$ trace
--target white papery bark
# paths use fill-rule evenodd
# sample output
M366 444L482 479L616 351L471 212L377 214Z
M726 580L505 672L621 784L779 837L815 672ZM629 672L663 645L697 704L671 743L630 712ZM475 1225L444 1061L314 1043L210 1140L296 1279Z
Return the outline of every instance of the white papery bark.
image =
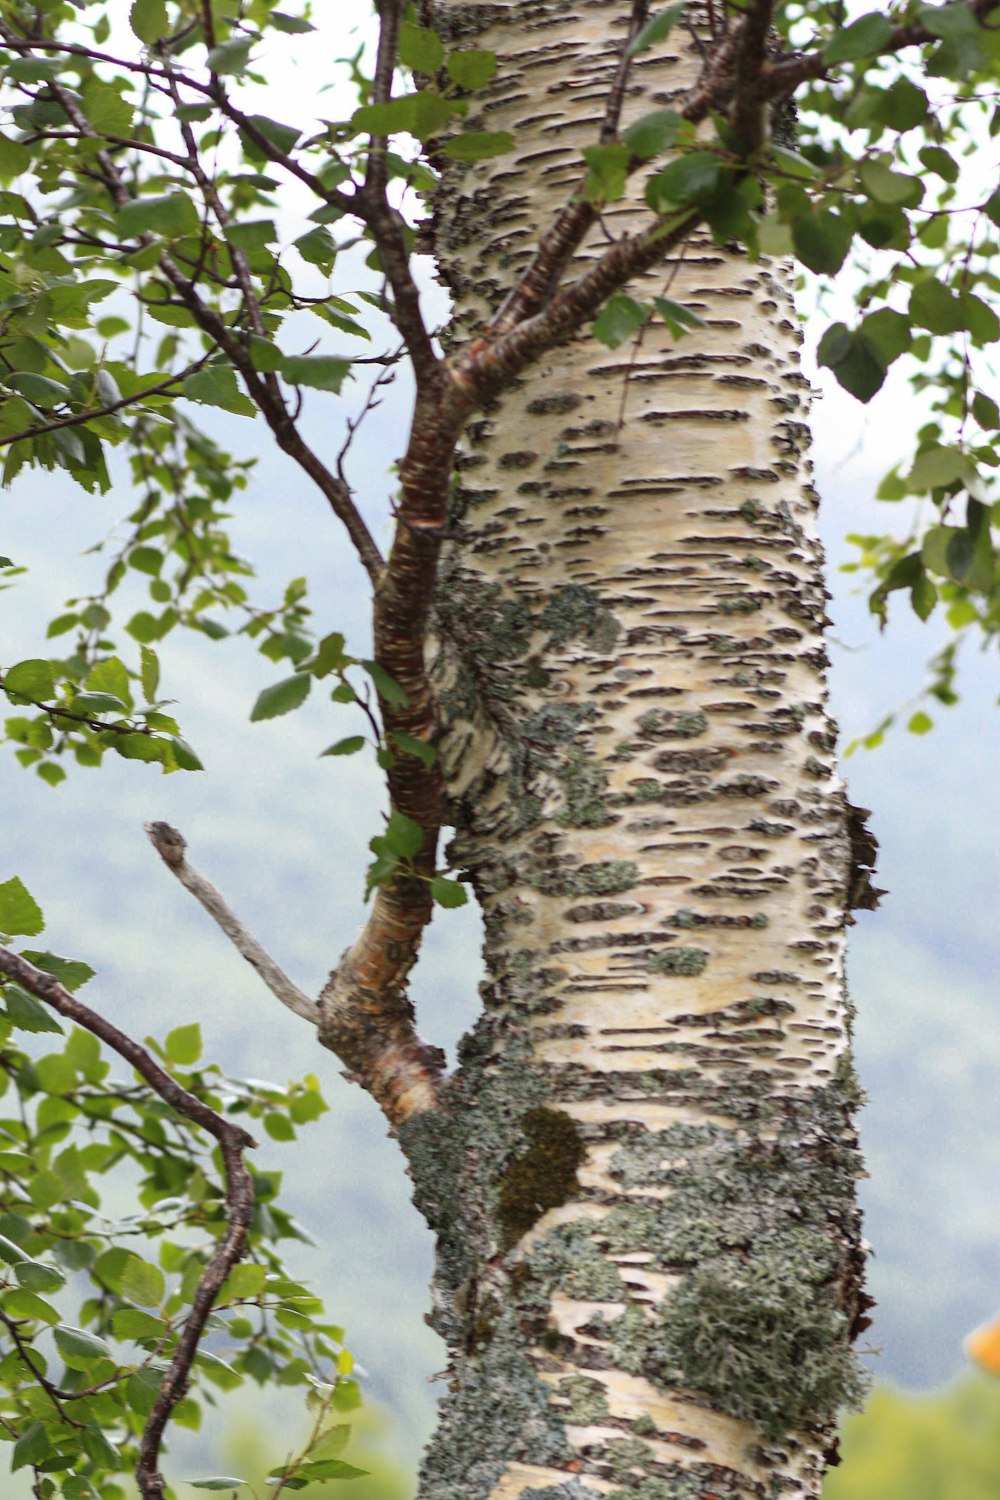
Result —
M847 1339L862 1307L843 949L850 853L824 682L824 595L806 426L808 397L786 269L721 249L700 233L634 293L671 296L706 323L678 343L659 323L615 354L589 338L557 351L472 427L454 510L464 540L452 547L440 588L438 681L449 722L447 749L458 854L475 881L487 924L485 1008L448 1095L449 1115L425 1117L403 1130L421 1206L442 1238L435 1324L453 1347L452 1391L423 1475L424 1500L510 1500L534 1492L664 1500L817 1495L837 1403L858 1390ZM604 0L529 0L529 4L433 5L435 24L499 55L498 80L475 96L482 127L516 134L514 153L446 176L436 223L436 254L455 299L454 337L475 333L580 175L580 148L595 140L629 7ZM669 103L695 74L688 37L670 55L638 58L625 119ZM636 208L611 209L604 228L619 234Z

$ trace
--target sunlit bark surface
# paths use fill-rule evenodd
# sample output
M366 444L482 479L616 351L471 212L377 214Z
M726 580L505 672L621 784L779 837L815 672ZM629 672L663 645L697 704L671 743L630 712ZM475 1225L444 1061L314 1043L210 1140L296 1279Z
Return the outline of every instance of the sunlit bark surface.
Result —
M423 1476L423 1500L599 1494L657 1500L817 1495L838 1404L858 1394L849 1337L860 1313L853 1088L842 968L849 850L824 683L824 590L807 451L808 386L798 367L799 337L783 268L725 252L700 234L636 292L681 300L706 323L678 343L659 324L615 353L588 339L559 351L472 427L453 516L463 539L451 547L438 596L438 683L450 727L446 751L456 850L483 903L488 971L482 1021L467 1040L446 1116L426 1115L403 1129L420 1203L441 1238L434 1323L452 1347L450 1390ZM437 24L499 54L498 81L480 94L483 128L515 132L516 153L448 176L437 214L437 257L456 299L455 337L474 332L579 176L580 147L595 140L627 5L532 0L532 4L434 6ZM670 102L694 71L683 32L675 56L638 59L625 119ZM604 216L607 232L621 233L629 211L618 206Z

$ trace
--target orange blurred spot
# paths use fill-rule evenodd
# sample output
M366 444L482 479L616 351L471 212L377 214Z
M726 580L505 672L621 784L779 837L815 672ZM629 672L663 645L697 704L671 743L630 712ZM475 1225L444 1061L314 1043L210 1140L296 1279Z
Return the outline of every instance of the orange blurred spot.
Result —
M1000 1316L991 1322L982 1325L968 1334L964 1342L964 1348L966 1355L983 1369L994 1375L1000 1375Z

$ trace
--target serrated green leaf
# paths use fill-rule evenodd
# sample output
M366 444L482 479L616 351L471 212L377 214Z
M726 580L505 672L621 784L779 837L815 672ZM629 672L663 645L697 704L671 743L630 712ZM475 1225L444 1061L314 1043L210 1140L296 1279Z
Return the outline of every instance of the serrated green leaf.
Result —
M130 1258L121 1278L121 1291L126 1298L144 1307L158 1306L164 1297L166 1287L164 1275L159 1267L133 1254Z
M281 369L282 376L289 384L309 387L338 393L350 370L350 361L330 356L287 356L283 361Z
M674 111L667 109L659 109L643 116L632 123L622 134L622 141L631 155L642 161L650 160L660 153L674 146L684 125L682 117Z
M6 690L39 702L51 700L55 693L55 678L51 662L41 659L29 659L16 664L8 669L4 675L4 686Z
M308 263L317 265L326 275L332 271L337 255L337 244L329 230L324 225L318 225L293 241L294 245L304 260Z
M427 74L436 72L441 66L444 60L444 49L440 39L435 31L412 23L403 21L399 31L398 52L400 62L415 71Z
M148 705L155 702L159 685L160 669L156 653L148 645L141 645L140 649L141 667L141 681L144 697Z
M135 37L149 46L169 34L169 20L165 0L135 0L130 11L130 25Z
M66 1277L59 1269L53 1266L33 1261L25 1261L15 1266L15 1275L19 1285L27 1290L38 1293L49 1293L57 1291L66 1283Z
M619 143L600 145L591 145L583 148L582 154L587 164L588 170L581 192L581 197L586 201L601 204L615 201L622 196L626 183L631 154L627 146Z
M371 660L363 660L358 663L371 678L381 700L390 707L406 707L409 703L409 696L378 662Z
M437 752L434 746L399 731L393 730L391 734L392 743L398 750L415 757L428 769L432 768L437 760Z
M4 998L4 1004L7 1016L12 1026L16 1029L31 1033L51 1033L64 1034L64 1028L45 1005L20 987L12 983L7 985Z
M182 1066L189 1066L196 1062L201 1055L202 1049L202 1038L200 1024L196 1022L172 1029L167 1035L164 1042L164 1049L167 1059L172 1063Z
M48 1457L52 1449L47 1429L42 1422L36 1420L18 1438L13 1447L10 1465L11 1472L15 1472L25 1466L38 1464Z
M797 257L809 269L818 274L832 275L839 271L848 253L853 237L853 228L844 217L830 210L818 209L811 212L797 215L792 221L791 228L793 243Z
M198 233L200 220L193 200L185 193L174 192L161 195L135 198L118 209L117 219L119 232L125 239L149 233L175 238Z
M17 176L28 169L32 159L30 150L20 142L4 134L0 134L0 178L9 179Z
M961 301L948 287L933 279L929 279L917 284L911 292L909 306L910 315L913 322L935 334L946 334L960 331L965 325Z
M666 297L655 297L653 304L660 316L675 338L683 337L691 328L705 326L704 320L684 305Z
M476 49L467 49L450 53L446 60L446 69L450 78L457 86L469 90L474 90L483 86L495 76L497 69L497 61L495 52Z
M0 885L0 931L10 936L18 935L35 936L43 930L45 923L42 911L19 877L15 876Z
M257 415L257 409L253 401L240 389L235 372L230 366L222 364L208 365L186 377L182 385L183 395L189 399L234 413L251 417Z
M419 824L394 808L390 814L384 833L381 837L388 849L401 858L413 858L423 846L425 835Z
M63 1323L54 1330L53 1337L62 1358L69 1367L75 1369L84 1369L100 1359L108 1359L112 1357L110 1347L105 1340L83 1329L77 1328Z
M459 882L440 876L435 876L431 882L431 894L433 901L444 908L456 908L467 904L468 896L464 886Z
M306 673L299 673L264 689L258 696L250 715L251 722L258 722L283 715L300 707L305 701L309 694L311 686L311 677Z
M592 325L592 334L609 348L616 349L639 331L648 320L648 311L633 299L622 293L615 293L609 300Z

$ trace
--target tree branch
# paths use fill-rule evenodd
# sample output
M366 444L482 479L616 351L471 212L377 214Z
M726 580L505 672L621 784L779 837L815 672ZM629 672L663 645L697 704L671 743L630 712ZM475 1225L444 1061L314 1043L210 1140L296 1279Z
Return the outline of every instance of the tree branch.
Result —
M320 1021L318 1004L296 986L250 933L243 926L214 886L189 865L185 858L186 842L180 833L165 822L158 821L145 824L145 830L151 842L165 864L187 890L191 892L230 940L244 959L256 970L265 984L282 1004L299 1016L315 1025Z
M739 139L744 157L749 157L763 145L767 136L765 97L762 86L762 73L773 16L774 0L751 0L744 12L736 37L733 67L734 93L730 122Z
M188 365L185 369L157 384L99 408L86 410L69 416L52 420L7 436L0 437L0 448L28 438L32 438L50 432L82 424L112 414L141 402L149 396L163 393L203 367L209 356L207 355Z
M243 1160L243 1150L256 1144L252 1136L226 1120L185 1089L162 1068L145 1048L74 996L52 976L5 947L0 947L0 971L48 1006L102 1040L131 1065L169 1106L205 1130L218 1142L223 1161L228 1222L225 1233L201 1277L188 1316L143 1431L136 1477L142 1500L165 1500L166 1488L158 1467L163 1433L173 1411L186 1392L190 1373L211 1308L223 1283L243 1254L254 1207L253 1179Z

